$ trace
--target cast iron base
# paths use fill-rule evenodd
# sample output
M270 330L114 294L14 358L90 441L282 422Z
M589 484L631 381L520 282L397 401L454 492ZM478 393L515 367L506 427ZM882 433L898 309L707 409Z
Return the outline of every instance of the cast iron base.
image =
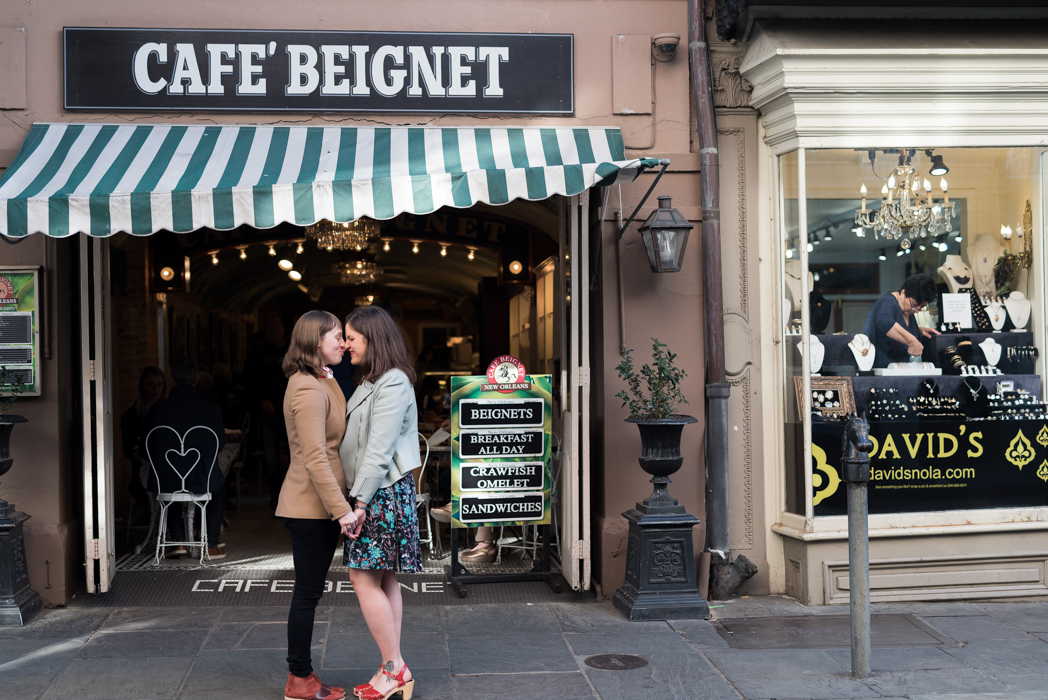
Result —
M30 587L26 563L23 526L30 516L16 510L14 506L0 499L0 626L20 626L29 622L43 608L43 601L40 595Z
M616 592L613 601L614 606L631 621L686 619L708 619L710 615L708 603L698 591L692 534L692 528L701 521L686 513L683 507L665 504L647 509L646 502L623 514L629 522L629 533L626 576L624 583Z

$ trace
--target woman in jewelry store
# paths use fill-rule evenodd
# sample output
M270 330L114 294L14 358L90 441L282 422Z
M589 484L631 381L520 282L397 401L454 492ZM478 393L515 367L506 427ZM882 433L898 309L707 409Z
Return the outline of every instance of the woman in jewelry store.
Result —
M282 368L289 379L283 407L290 450L290 464L279 495L276 515L283 518L291 536L295 581L288 617L288 677L284 700L339 700L345 697L344 689L324 685L312 671L310 651L316 606L324 591L327 572L341 532L354 529L360 518L344 495L346 483L338 452L344 429L345 399L329 368L341 362L343 356L342 329L337 317L325 311L308 311L295 324Z
M876 351L874 367L884 368L893 362L906 362L910 356L920 357L924 351L921 337L927 338L940 334L934 328L919 327L914 315L926 306L935 296L935 284L932 278L925 274L916 274L907 278L899 290L888 293L874 304L866 320L864 334L873 340Z
M416 377L403 339L392 317L380 307L359 307L345 319L345 347L355 368L358 385L346 409L346 432L339 450L351 501L359 518L345 545L343 562L350 568L350 578L369 629L381 653L381 665L370 681L353 689L362 700L383 700L400 693L403 700L410 700L415 682L401 654L402 600L396 572L415 573L422 570L415 485L410 471L421 465L417 428L418 418L413 386Z

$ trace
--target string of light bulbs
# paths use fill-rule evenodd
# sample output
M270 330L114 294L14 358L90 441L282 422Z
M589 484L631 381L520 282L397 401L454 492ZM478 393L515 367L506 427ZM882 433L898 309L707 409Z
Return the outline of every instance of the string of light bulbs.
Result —
M248 260L248 250L257 246L265 248L269 257L278 257L277 247L283 245L289 241L264 241L256 243L235 246L231 248L237 252L237 257L242 260ZM477 248L473 246L462 246L455 244L440 242L433 242L440 247L440 257L448 257L450 251L460 247L466 249L466 260L475 261ZM218 266L221 262L220 255L225 250L217 249L206 253L210 258L212 265ZM289 271L293 268L293 263L285 256L279 260L278 265L282 270ZM289 242L296 245L295 253L299 255L303 254L304 250L303 244L306 239L293 239ZM412 246L411 250L415 255L421 252L420 244L430 242L421 240L409 239ZM381 238L383 252L390 252L393 238Z

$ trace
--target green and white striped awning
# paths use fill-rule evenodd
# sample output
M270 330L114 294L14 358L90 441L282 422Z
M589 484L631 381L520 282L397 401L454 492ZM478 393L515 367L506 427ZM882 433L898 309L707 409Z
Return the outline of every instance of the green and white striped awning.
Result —
M618 128L525 127L492 128L35 124L0 181L0 233L13 238L40 232L57 238L83 232L100 238L120 231L143 236L162 230L187 232L202 228L226 230L244 225L266 229L284 222L305 226L321 220L350 221L363 216L386 220L403 213L425 214L447 206L465 208L480 202L496 205L519 199L538 200L555 195L575 195L591 187L633 180L642 168L656 165L656 160L627 160Z

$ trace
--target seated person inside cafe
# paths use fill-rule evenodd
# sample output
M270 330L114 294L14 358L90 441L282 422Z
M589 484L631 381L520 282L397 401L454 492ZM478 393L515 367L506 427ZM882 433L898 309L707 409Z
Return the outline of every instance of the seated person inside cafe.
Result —
M891 363L908 362L912 358L919 361L924 349L921 339L940 334L934 328L919 327L915 315L934 299L936 292L935 282L929 275L921 273L908 277L899 290L888 293L876 302L867 316L864 333L875 342L876 354L874 367L885 368Z
M168 426L186 441L182 449L191 454L197 447L196 436L186 434L194 426L204 426L213 430L218 439L218 449L213 468L209 455L205 455L192 469L186 482L186 488L196 494L211 492L212 496L206 507L208 554L212 560L226 557L224 546L219 543L225 507L225 477L218 463L218 457L225 443L225 432L221 407L202 397L196 387L199 377L199 367L193 359L181 358L173 361L170 372L175 386L171 390L168 398L159 400L148 412L142 432L141 454L146 455L144 440L155 426ZM171 465L156 464L156 471L164 475L159 485L152 469L149 473L148 490L153 493L161 492L160 488L181 488L181 481L171 473ZM183 520L183 504L174 504L169 508L168 541L186 541ZM169 437L163 436L156 442L162 448L154 451L154 455L180 449L177 438L173 434ZM186 554L185 546L169 548L165 555L169 558ZM176 460L175 465L181 470L192 463L182 463Z

